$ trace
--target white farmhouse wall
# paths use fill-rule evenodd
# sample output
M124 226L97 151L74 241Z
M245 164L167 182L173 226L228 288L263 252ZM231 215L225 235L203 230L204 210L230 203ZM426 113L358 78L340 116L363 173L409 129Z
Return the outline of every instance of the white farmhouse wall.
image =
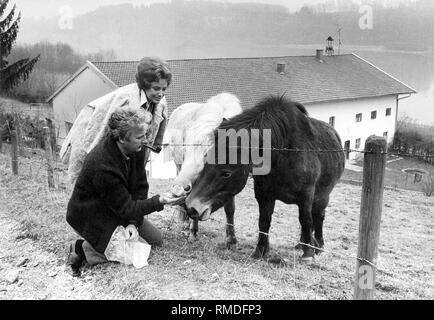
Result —
M150 161L146 164L146 169L148 173L148 178L155 179L172 179L176 178L177 174L177 169L175 164L173 160L169 155L168 157L164 150L158 154L151 152L150 155Z
M67 133L66 125L65 122L73 123L82 108L88 103L112 91L113 87L109 83L105 83L100 77L88 68L87 68L73 80L60 92L52 100L54 117L58 138L58 144L61 145Z
M397 106L396 103L396 96L392 95L380 97L369 98L313 104L305 104L310 116L329 123L329 117L335 117L335 127L341 138L343 148L346 141L350 141L350 149L356 149L356 139L361 139L359 150L363 150L366 139L371 135L383 136L384 131L388 133L387 138L388 143L392 142L395 131ZM356 114L362 113L362 122L356 122ZM371 111L377 111L377 115L376 119L371 119ZM355 158L359 155L356 153L350 153L350 160ZM386 116L386 109L391 107L391 112L390 116Z

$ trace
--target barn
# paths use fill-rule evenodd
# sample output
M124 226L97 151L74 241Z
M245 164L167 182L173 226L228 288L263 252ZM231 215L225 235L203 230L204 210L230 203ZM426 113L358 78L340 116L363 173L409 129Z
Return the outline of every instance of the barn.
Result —
M311 116L329 123L336 128L342 139L343 147L349 150L363 150L365 140L372 134L385 136L388 142L392 141L396 126L400 100L417 92L412 88L355 54L325 55L321 49L311 56L297 56L242 58L187 59L168 61L173 73L173 81L166 94L169 107L169 113L181 104L188 102L204 102L210 97L224 91L235 94L239 98L244 109L250 108L261 99L271 94L284 95L305 105ZM117 88L134 82L135 70L138 61L88 62L62 84L47 100L52 104L59 145L61 144L82 107L91 101ZM150 175L154 178L170 178L174 176L174 168L163 166L161 156L151 160ZM347 153L349 161L358 155L356 153Z

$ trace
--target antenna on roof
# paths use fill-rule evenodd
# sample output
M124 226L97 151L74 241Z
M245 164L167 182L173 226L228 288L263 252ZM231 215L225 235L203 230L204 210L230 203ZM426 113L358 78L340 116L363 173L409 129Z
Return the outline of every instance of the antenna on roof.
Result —
M339 26L341 25L337 24L338 40L338 55L340 55L340 48L342 43L341 40L341 31L343 28Z

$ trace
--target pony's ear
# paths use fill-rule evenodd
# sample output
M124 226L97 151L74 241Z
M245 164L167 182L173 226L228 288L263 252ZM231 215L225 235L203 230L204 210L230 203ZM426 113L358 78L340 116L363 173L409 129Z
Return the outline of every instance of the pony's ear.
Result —
M228 120L228 119L223 117L222 122L223 123L227 122Z
M309 116L309 114L305 107L305 106L298 102L294 102L294 104L297 108L298 109L304 114L307 116Z

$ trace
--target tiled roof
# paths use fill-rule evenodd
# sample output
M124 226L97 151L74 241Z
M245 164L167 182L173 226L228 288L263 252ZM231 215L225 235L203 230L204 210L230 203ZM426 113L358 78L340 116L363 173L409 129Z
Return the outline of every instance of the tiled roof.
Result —
M240 100L243 108L250 108L263 98L271 94L284 95L294 100L306 104L326 101L361 98L398 94L414 93L414 90L356 55L352 54L324 56L321 63L315 56L300 56L244 58L199 59L185 60L168 60L169 64L173 73L173 81L166 93L170 111L182 104L188 102L204 102L210 97L224 91L235 94ZM135 82L135 73L137 61L125 62L92 62L98 69L119 87ZM281 74L276 71L278 63L285 63L285 74Z

